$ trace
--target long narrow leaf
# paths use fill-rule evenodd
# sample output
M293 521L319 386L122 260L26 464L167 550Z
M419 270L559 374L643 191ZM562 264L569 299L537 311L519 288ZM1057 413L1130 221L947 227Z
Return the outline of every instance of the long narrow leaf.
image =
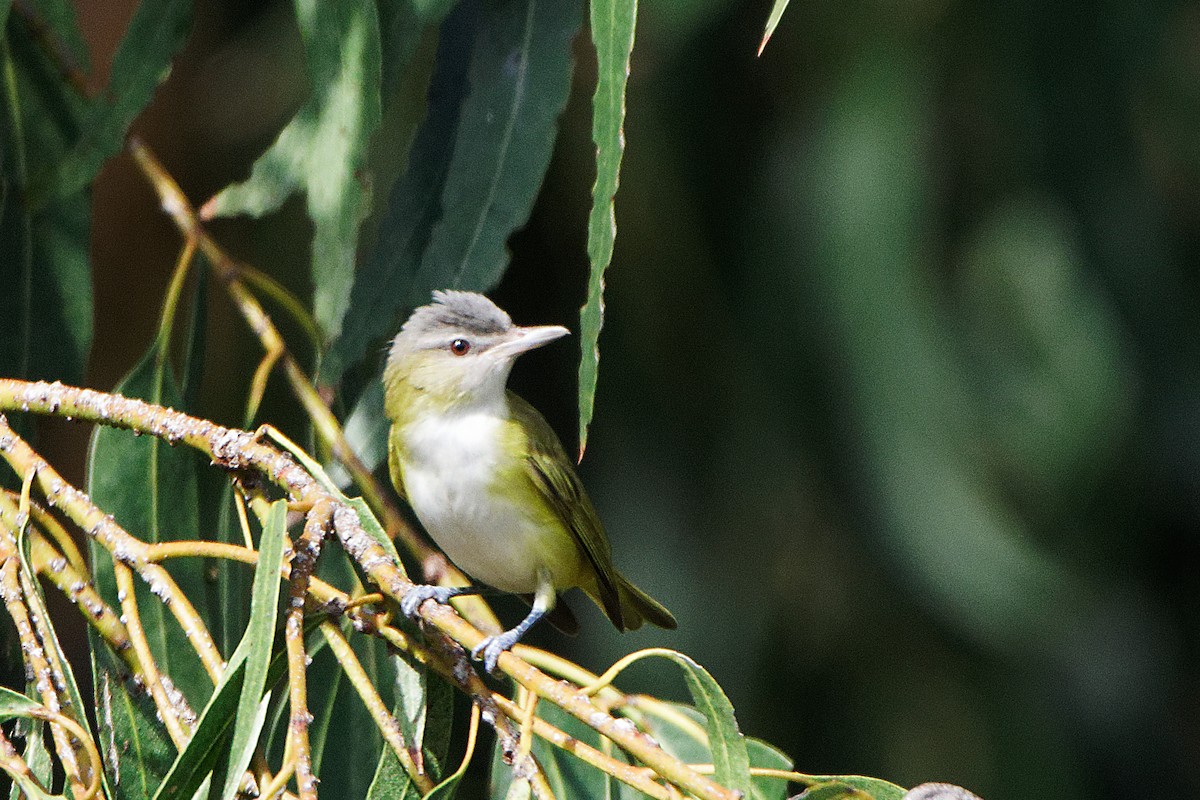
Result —
M88 633L92 656L93 676L96 688L96 715L99 731L99 739L109 782L118 789L121 800L151 800L171 766L175 751L150 697L144 690L133 690L124 683L125 665L114 656L102 638L89 628Z
M84 104L62 77L60 70L35 43L26 26L13 20L0 43L0 286L6 287L6 313L0 317L0 373L15 377L72 380L81 379L92 336L92 291L88 258L90 201L82 192L62 197L52 203L34 208L31 190L34 177L54 167L78 135ZM62 42L69 46L78 38L71 7L48 1L35 10L45 22L54 21ZM81 52L72 47L61 56L73 60Z
M18 717L26 717L34 710L42 707L41 703L6 687L0 686L0 723Z
M230 764L221 795L224 800L232 800L239 788L242 775L248 766L260 733L266 708L264 698L268 670L270 665L280 590L280 576L286 532L286 502L278 501L272 505L262 534L252 593L250 622L243 640L247 646L245 677L238 702L230 753Z
M92 499L134 535L150 542L195 538L198 532L199 506L195 456L189 451L176 449L156 437L135 437L129 432L101 426L93 434L89 456L88 485ZM146 635L161 673L167 675L196 709L203 706L213 686L182 629L161 601L141 581L137 581L137 599ZM157 343L117 387L118 393L176 407L180 405L172 377L157 358ZM173 578L204 615L205 584L199 559L182 559L170 565ZM99 592L111 606L119 606L110 553L91 542L93 576Z
M154 800L185 800L192 797L203 784L228 745L230 728L234 721L239 698L245 677L246 667L244 653L238 658L231 660L220 683L216 688L185 748L179 753L154 794Z
M340 334L322 365L322 383L334 384L348 368L364 356L373 341L394 329L401 310L412 306L416 292L412 284L433 227L442 212L440 200L454 150L447 145L455 138L464 99L469 91L468 71L481 14L478 0L470 0L459 5L442 24L433 74L428 92L428 111L410 150L407 168L392 187L379 228L378 240L356 274L349 307Z
M598 79L593 101L593 139L597 149L597 172L588 229L588 248L590 272L587 300L581 312L581 358L579 372L579 457L582 458L594 409L594 399L598 377L598 343L604 315L604 274L612 259L616 227L614 200L619 184L619 171L624 149L623 127L626 105L625 97L636 22L637 0L593 0L591 7L591 30L598 63Z
M433 230L412 289L415 297L426 298L429 289L450 287L483 291L495 286L507 266L506 240L527 219L547 169L557 131L557 121L569 94L572 64L571 43L581 23L580 0L493 0L484 4L483 23L477 36L470 71L471 93L463 105L454 145L454 156L441 197L442 217Z
M751 797L750 759L746 741L738 728L732 705L714 678L694 660L680 652L663 648L654 648L634 654L621 662L626 665L634 661L649 657L666 658L680 667L696 711L703 717L716 782L740 792L746 797ZM678 757L689 760L703 754L703 743L696 742L694 737L672 733L670 738L679 740L686 749L674 754ZM666 733L655 730L656 735ZM668 730L679 726L669 726Z
M297 189L304 189L313 226L312 265L314 316L327 334L336 336L341 326L352 286L358 231L363 215L366 194L357 174L364 166L367 144L380 119L380 32L376 6L372 0L340 0L336 2L297 2L296 13L303 40L311 92L309 99L266 152L256 161L248 181L225 188L205 209L205 214L261 216L274 210Z
M790 1L791 0L775 0L772 10L765 26L764 34L761 40L757 53L760 57L764 50L780 21L784 12Z

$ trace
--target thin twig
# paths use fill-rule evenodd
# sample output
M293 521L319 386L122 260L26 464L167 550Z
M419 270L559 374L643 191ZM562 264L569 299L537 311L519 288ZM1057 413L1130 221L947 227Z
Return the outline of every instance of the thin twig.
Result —
M304 639L304 607L310 578L320 554L325 535L332 517L332 502L325 499L315 504L308 514L303 531L294 549L289 589L290 599L284 626L288 668L290 713L289 734L294 755L297 790L300 800L317 800L316 777L312 771L312 759L307 728L313 719L308 711L306 678L307 662Z
M51 795L50 789L43 786L34 774L25 760L12 744L8 737L0 729L0 770L12 777L19 786L22 781L27 781L46 795Z
M0 596L15 626L29 673L44 706L55 711L62 711L62 705L52 669L28 608L20 578L20 566L15 531L6 519L0 522ZM85 789L81 768L75 753L64 731L52 727L52 736L56 750L74 794L81 795ZM99 763L90 765L93 771L101 769Z
M553 745L657 800L668 800L670 796L666 788L655 780L653 770L628 764L604 753L577 738L570 735L540 717L535 716L531 719L533 732ZM496 695L495 700L505 714L515 721L520 720L523 714L522 708L507 698Z
M311 418L318 433L330 447L335 458L346 466L374 510L383 517L389 536L400 537L417 557L423 559L437 553L408 524L348 443L329 407L324 403L261 305L241 280L241 267L208 235L191 204L177 184L150 150L140 140L132 139L129 146L133 157L159 195L162 207L175 223L185 240L195 240L227 289L250 329L259 339L268 355L263 362L273 364L275 359L281 360L293 392Z
M405 742L400 726L389 710L360 663L352 648L336 624L327 620L320 625L320 629L331 650L362 700L369 714L376 724L387 743L395 754L416 787L424 795L433 789L434 784L428 775L420 770L409 749L417 745Z
M16 433L0 414L0 454L21 476L32 472L48 504L60 508L70 520L111 554L114 562L128 565L170 609L200 658L215 686L224 671L224 664L208 631L193 605L165 569L145 559L146 544L127 532L83 493L67 482ZM58 397L52 384L40 384L47 390L41 397L47 408L57 404ZM147 403L148 408L156 408L159 416L176 413ZM164 431L161 436L171 441L172 436ZM11 379L0 379L5 384L12 383Z

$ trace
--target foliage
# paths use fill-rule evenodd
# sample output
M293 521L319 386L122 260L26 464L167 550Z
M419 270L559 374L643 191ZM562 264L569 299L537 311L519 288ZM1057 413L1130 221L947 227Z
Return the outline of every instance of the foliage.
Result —
M88 189L166 75L191 25L191 4L177 0L143 0L128 27L105 87L92 92L74 11L59 0L0 4L4 124L0 213L0 284L12 289L0 343L0 409L94 422L86 494L62 477L6 419L0 417L0 453L15 477L0 495L0 590L30 677L26 693L0 692L0 718L25 724L22 752L0 738L0 766L26 796L167 798L297 795L351 797L453 796L468 770L481 719L496 731L492 796L579 797L786 797L789 782L840 795L895 799L905 791L880 779L801 775L778 749L741 734L725 691L694 660L674 650L643 651L599 677L545 651L523 646L500 662L518 688L513 697L482 682L465 655L496 622L481 600L460 609L425 606L419 628L396 618L396 604L412 586L392 540L427 565L429 552L352 449L332 408L355 407L367 431L380 428L360 374L374 366L367 354L432 287L491 289L506 270L508 238L527 221L546 174L572 78L572 49L583 18L581 3L544 0L392 0L294 4L309 93L242 182L226 186L197 212L147 145L133 139L128 148L182 237L179 256L152 346L111 395L62 385L82 375L91 342ZM604 272L613 257L617 189L637 3L593 0L590 17L599 74L593 98L596 179L587 234L591 276L583 320L579 432L582 453L596 390ZM175 410L194 398L206 321L201 269L211 272L266 353L244 394L245 425L257 422L271 373L280 372L307 415L307 430L367 499L349 498L318 462L271 427L252 434ZM311 311L272 279L229 256L205 224L219 215L270 215L301 190L311 225ZM374 231L367 225L372 147L396 85L422 78L421 39L437 40L424 115ZM38 577L68 596L88 624L96 714L91 722L41 596ZM693 704L685 706L615 689L616 672L643 655L662 655L680 667ZM320 385L315 385L260 300L266 298L317 339ZM466 755L451 753L454 691L472 701ZM172 365L172 343L189 284L191 332L179 370ZM88 538L90 566L74 547L73 533Z

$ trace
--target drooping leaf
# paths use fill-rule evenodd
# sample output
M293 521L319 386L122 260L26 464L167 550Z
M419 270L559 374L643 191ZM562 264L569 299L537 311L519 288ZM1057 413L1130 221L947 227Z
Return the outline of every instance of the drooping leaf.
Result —
M788 771L792 770L794 766L793 760L777 748L764 741L747 736L746 744L751 767ZM789 797L788 780L758 775L752 775L752 797L756 800L785 800Z
M705 718L714 768L714 779L722 785L740 791L745 795L750 795L749 758L744 738L738 728L732 705L715 679L695 661L681 653L673 653L665 656L680 666L695 707Z
M37 46L26 22L17 15L10 15L0 47L0 67L8 77L0 94L0 286L6 287L6 313L0 316L0 373L14 377L78 381L82 376L92 336L92 291L88 260L90 204L81 191L35 207L31 192L34 178L56 165L79 133L84 102L61 76L61 69ZM66 47L77 37L71 6L52 2L34 5L28 12L62 25L54 29L64 45L62 59L76 58Z
M593 98L593 139L597 149L597 172L588 227L588 249L590 273L586 303L581 311L581 358L579 372L579 457L582 458L594 409L594 399L598 377L598 343L604 315L604 274L612 259L616 227L614 199L619 185L619 171L624 149L623 127L626 105L625 97L636 23L637 0L594 0L591 4L591 31L598 62L598 82Z
M119 152L131 123L149 102L156 88L169 74L171 60L183 45L189 31L193 3L188 0L141 0L114 57L109 84L83 115L80 136L56 168L48 194L55 197L66 197L82 191L92 182L105 160Z
M239 696L244 683L246 668L245 654L239 650L227 666L225 673L204 709L188 743L175 759L155 791L154 800L182 800L192 797L202 786L228 746L231 728L236 718Z
M484 291L494 286L507 266L506 240L527 219L547 169L557 131L557 121L569 94L572 65L571 43L581 23L582 11L578 0L492 0L484 3L483 22L476 37L469 76L471 91L464 103L454 141L454 154L441 197L441 218L434 227L411 291L423 299L432 288L458 288Z
M327 335L335 336L340 330L352 287L358 232L366 207L366 193L357 173L364 167L367 144L380 119L380 29L375 3L370 0L344 0L340 2L297 2L296 14L304 44L311 96L266 152L256 161L249 179L224 189L205 208L205 214L225 216L239 214L260 216L275 210L292 193L303 188L314 227L311 262L314 316Z
M396 327L400 312L428 301L432 289L455 288L485 291L495 286L507 266L506 239L527 220L547 169L557 131L557 121L570 92L571 43L582 17L578 2L466 0L444 22L429 98L429 112L414 142L407 170L393 187L376 246L357 279L342 341L334 344L321 379L330 384L365 353L371 342Z
M6 687L0 686L0 723L18 717L27 717L34 710L42 707L41 703Z
M93 434L88 461L88 490L94 502L115 518L130 534L148 542L198 538L199 513L195 454L185 449L176 449L156 437L136 437L130 432L99 425ZM203 707L213 687L185 633L159 598L138 578L135 583L137 601L149 646L162 674L167 675L195 709ZM116 389L118 393L173 407L180 406L172 374L158 357L157 342ZM178 559L168 565L173 578L201 614L205 616L203 566L198 559ZM90 542L93 578L100 594L113 608L119 607L111 556L94 541Z
M164 727L157 717L157 711L147 692L131 689L121 677L128 673L125 665L113 655L101 637L89 628L88 633L92 656L93 676L96 688L96 715L99 731L98 739L103 756L108 779L122 800L151 800L171 766L175 753L174 747Z
M763 52L767 44L779 23L786 8L791 0L775 0L774 4L765 26L764 32L757 53L760 57Z
M392 331L401 310L412 306L415 293L412 284L431 231L441 212L440 198L455 150L448 144L454 141L463 102L469 91L468 73L472 50L480 23L481 9L478 0L461 3L441 26L439 43L428 95L426 117L418 131L409 154L408 167L391 188L379 229L378 239L356 274L349 305L339 337L335 340L322 364L322 383L334 384L346 369L363 357L373 341Z
M440 676L430 672L421 681L397 680L397 695L393 715L398 718L412 715L417 708L424 708L424 720L419 739L426 773L436 782L441 781L447 756L453 715L454 691ZM383 747L366 800L416 800L421 794L390 748ZM407 668L416 671L425 668L405 663ZM402 660L400 656L392 656L395 661Z
M751 795L750 760L746 742L738 727L733 707L715 679L694 660L680 652L663 648L655 648L639 652L634 660L651 657L668 659L680 667L695 709L703 717L707 748L702 741L697 749L697 737L692 731L676 731L686 719L677 722L654 717L647 720L652 735L659 739L670 753L669 741L678 740L681 750L672 754L686 761L703 757L705 748L711 755L711 761L714 767L714 780L722 785L742 792L745 797Z
M280 572L283 562L284 543L287 539L286 524L286 502L278 501L272 505L262 533L252 592L250 619L243 641L247 648L245 674L238 702L230 750L230 757L222 792L222 800L232 800L238 791L242 775L248 766L258 740L266 710L267 679L275 634L280 586Z

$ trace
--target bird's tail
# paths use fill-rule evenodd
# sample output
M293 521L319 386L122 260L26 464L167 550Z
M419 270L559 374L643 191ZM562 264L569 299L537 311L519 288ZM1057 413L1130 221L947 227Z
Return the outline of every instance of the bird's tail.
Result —
M625 631L639 628L646 621L665 629L676 629L677 621L667 608L622 576L617 574L617 582Z

